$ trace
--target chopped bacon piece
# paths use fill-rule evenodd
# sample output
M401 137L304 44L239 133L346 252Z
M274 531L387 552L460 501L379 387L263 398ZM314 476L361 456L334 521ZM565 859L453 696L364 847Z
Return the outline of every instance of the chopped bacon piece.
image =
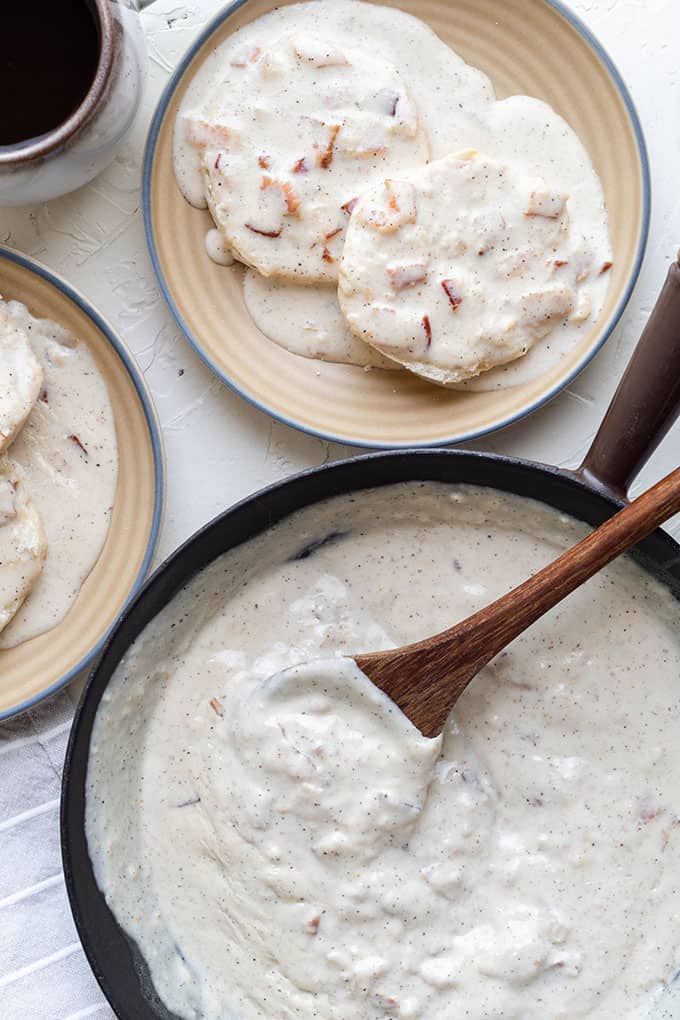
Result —
M42 388L38 398L39 401L47 405L49 403L48 396L46 388Z
M574 270L576 282L581 282L589 276L592 266L592 256L586 255L577 255L572 258L572 267Z
M231 130L225 125L211 123L201 118L187 116L184 120L186 139L198 149L223 149L229 146L232 135Z
M612 267L613 263L610 261L605 261L602 265L600 271L600 275L601 275L609 271Z
M417 216L414 187L410 182L385 180L384 194L375 200L364 200L356 213L359 218L359 222L381 233L392 233L400 229L405 224L416 222Z
M321 917L320 919L320 915L317 915L308 921L305 927L305 931L310 935L315 935L318 933Z
M357 196L342 205L341 209L349 215L351 214L356 205L358 201Z
M332 162L335 143L340 129L340 125L334 125L330 127L330 138L325 150L319 153L317 158L319 166L324 169L329 168Z
M261 169L271 169L271 160L269 156L263 154L258 157L258 163Z
M333 263L335 260L326 246L325 245L323 249L322 256L323 260L328 263Z
M556 268L560 268L568 264L568 260L554 260L553 264Z
M337 235L344 229L341 225L325 235L326 240L330 240Z
M387 996L379 993L373 993L371 998L380 1009L388 1013L392 1013L399 1005L398 1000L391 996Z
M222 157L222 153L219 153L216 158L214 162L214 168L215 170L219 170Z
M261 190L265 190L269 188L278 188L283 194L286 204L286 211L287 215L292 215L296 213L301 203L300 199L294 191L291 184L286 181L279 181L265 175L262 179Z
M301 203L300 199L294 191L289 182L283 182L281 186L286 200L287 213L292 216L298 209Z
M420 283L425 282L427 275L426 267L421 263L415 263L389 267L387 269L387 273L394 290L402 290Z
M525 211L525 216L530 217L538 216L550 219L556 219L562 214L565 204L567 196L562 193L538 189L531 192L526 210Z
M221 704L217 697L213 697L209 702L210 706L217 715L221 718L225 715Z
M449 300L453 310L456 311L462 303L463 299L456 291L455 281L448 279L441 280L441 285Z
M429 348L431 346L432 338L432 333L430 321L428 315L424 315L422 319L422 323L425 331L426 339L426 348Z
M573 311L574 299L574 292L568 287L557 287L526 294L522 300L522 309L520 320L525 326L544 328L546 324L566 318Z
M299 59L310 63L313 67L322 68L341 66L349 66L349 61L343 51L338 48L331 48L323 42L316 42L310 38L296 39L293 44L294 52Z
M245 223L245 227L252 232L265 237L274 238L278 238L282 232L282 227L279 227L277 231L272 231L260 229L249 223Z
M261 52L261 47L253 44L243 44L232 57L230 62L232 66L239 67L244 67L258 59Z
M390 181L386 181L385 186L388 196L389 208L396 212L400 211L399 210L399 206L397 201L397 197L395 192Z
M89 456L86 448L78 436L74 434L70 434L67 438L77 446L81 451L85 457Z
M301 157L295 164L292 169L292 173L309 173L309 166L305 157Z
M665 813L665 808L654 801L650 795L646 795L638 799L638 816L640 823L645 825L649 823L660 816Z

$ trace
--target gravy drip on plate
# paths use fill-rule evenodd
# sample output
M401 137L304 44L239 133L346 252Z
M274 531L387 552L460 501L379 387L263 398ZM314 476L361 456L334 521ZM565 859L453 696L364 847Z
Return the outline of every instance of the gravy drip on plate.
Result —
M414 483L342 497L298 513L250 543L224 555L189 584L142 634L117 669L97 713L87 781L86 827L97 880L122 927L138 942L162 1000L182 1017L210 1020L375 1020L379 1018L545 1020L631 1020L647 1015L680 963L676 881L680 863L680 757L677 753L679 606L669 593L628 560L602 572L516 642L475 680L456 706L441 740L427 741L340 654L404 644L448 626L505 592L582 536L584 527L539 504L487 490ZM282 687L264 681L283 668L306 662L296 683Z
M586 297L576 316L557 326L524 357L458 385L471 390L490 390L521 384L551 369L583 340L601 312L608 285L608 274L599 270L612 261L602 187L583 144L566 122L545 102L522 95L496 101L490 80L479 70L468 65L421 21L397 9L349 0L315 0L278 8L238 31L210 53L192 80L180 107L178 125L186 114L200 109L217 86L229 79L231 56L252 47L266 45L291 32L317 33L342 45L376 53L397 67L415 103L429 142L431 160L474 147L486 156L513 164L521 175L543 178L550 188L569 194L571 264L561 268L563 283L573 285L585 262L591 264L588 280L580 285ZM307 324L311 317L294 290L262 284L247 294L248 308L257 325L274 341L295 353L317 358L318 342ZM178 183L187 200L199 208L207 206L197 153L178 127L175 136L175 169ZM333 331L326 342L339 361L354 361L341 316L335 316ZM278 306L279 315L270 315L262 306L265 301ZM296 154L295 138L291 136L291 157Z
M338 303L336 289L290 284L279 279L263 277L254 270L247 269L244 278L244 299L249 312L258 328L267 336L293 353L324 361L398 370L400 366L351 334L347 327Z
M24 488L41 516L49 546L43 570L27 600L0 636L0 648L12 647L52 629L67 613L100 554L107 535L115 494L118 466L115 426L106 386L86 345L54 321L34 318L22 303L0 302L0 312L27 335L43 372L42 390L22 430L9 448L9 456L21 475Z

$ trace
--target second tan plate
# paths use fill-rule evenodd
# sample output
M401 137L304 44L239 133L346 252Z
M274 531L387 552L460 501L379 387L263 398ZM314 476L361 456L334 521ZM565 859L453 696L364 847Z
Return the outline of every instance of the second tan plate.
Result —
M45 267L12 250L0 246L0 294L4 299L22 301L36 317L54 319L87 344L106 382L115 420L119 457L119 470L113 513L107 539L98 560L64 620L53 629L14 648L0 650L0 720L25 710L66 684L93 661L120 612L142 584L150 566L159 535L164 499L164 462L161 435L153 404L141 374L127 349L105 321L79 293Z
M327 439L374 448L429 446L469 440L509 424L550 400L582 370L610 335L626 304L638 274L646 242L649 217L649 176L644 139L630 96L610 59L588 29L558 0L399 0L392 4L422 19L469 63L488 73L500 98L520 92L545 100L570 123L586 146L603 183L608 211L614 261L607 301L600 317L576 348L559 365L534 381L492 393L458 393L428 384L407 372L365 371L357 367L329 364L292 355L263 336L252 322L243 302L240 270L215 266L205 253L204 236L212 222L207 211L196 210L184 200L175 182L172 161L172 134L177 111L193 75L209 53L230 34L281 3L277 0L241 0L226 7L203 31L182 60L162 96L149 132L144 167L143 196L147 240L158 280L176 320L202 359L222 380L256 406L292 426Z

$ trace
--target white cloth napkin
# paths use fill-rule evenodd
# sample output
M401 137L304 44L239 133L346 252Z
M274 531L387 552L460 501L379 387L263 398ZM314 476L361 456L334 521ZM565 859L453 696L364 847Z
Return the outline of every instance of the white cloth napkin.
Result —
M0 727L0 1017L4 1020L79 1020L95 1016L96 1020L109 1020L115 1016L101 994L82 951L68 905L61 864L59 830L59 801L62 766L74 707L68 694L62 694Z

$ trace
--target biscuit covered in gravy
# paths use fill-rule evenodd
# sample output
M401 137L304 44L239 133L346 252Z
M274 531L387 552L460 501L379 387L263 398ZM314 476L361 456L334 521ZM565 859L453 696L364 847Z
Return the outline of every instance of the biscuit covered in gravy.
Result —
M232 50L227 75L211 94L202 111L186 114L179 127L200 152L206 197L214 219L234 257L264 274L310 283L335 282L348 218L359 193L367 186L425 163L429 155L428 143L419 123L418 112L396 68L375 55L337 45L314 35L298 33L262 47L248 42Z
M538 179L521 175L508 166L471 150L444 158L398 179L389 178L364 193L352 212L340 269L339 302L353 334L418 374L441 384L455 384L520 357L577 309L577 283L589 273L570 254L571 239L567 195Z
M42 571L47 551L47 540L40 515L26 493L20 471L5 455L0 460L0 632L11 621L32 590Z
M8 318L0 308L0 453L9 446L21 429L39 396L43 380L42 369L25 332Z

